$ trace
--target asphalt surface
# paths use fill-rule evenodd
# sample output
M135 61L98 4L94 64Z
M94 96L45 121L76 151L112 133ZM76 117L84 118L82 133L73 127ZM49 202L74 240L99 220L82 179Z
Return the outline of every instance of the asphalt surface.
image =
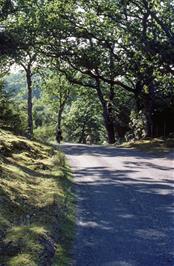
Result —
M61 146L68 158L73 169L75 178L75 187L77 195L77 218L76 233L73 250L73 266L174 266L174 165L173 154L167 154L163 157L159 155L154 155L136 150L97 146L74 145L69 144Z

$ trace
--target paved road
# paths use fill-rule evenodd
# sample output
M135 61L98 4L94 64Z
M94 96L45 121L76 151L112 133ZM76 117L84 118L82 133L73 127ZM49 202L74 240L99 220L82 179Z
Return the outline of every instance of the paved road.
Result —
M165 158L161 157L130 149L124 149L96 146L74 145L61 145L69 159L74 171L76 188L78 201L77 222L76 235L74 243L73 256L73 266L174 266L174 162L172 158L173 154L167 154Z

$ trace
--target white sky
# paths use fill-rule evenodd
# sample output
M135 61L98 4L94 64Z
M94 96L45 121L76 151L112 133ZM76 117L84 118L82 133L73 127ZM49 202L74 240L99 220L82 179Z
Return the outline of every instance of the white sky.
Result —
M24 69L20 66L16 64L13 64L10 69L11 74L12 73L16 73Z

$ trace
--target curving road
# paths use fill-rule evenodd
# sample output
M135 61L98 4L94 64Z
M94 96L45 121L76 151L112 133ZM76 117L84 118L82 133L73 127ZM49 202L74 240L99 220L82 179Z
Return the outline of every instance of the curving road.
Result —
M69 159L74 171L78 205L76 234L73 251L73 261L72 265L77 266L174 266L174 167L173 154L168 154L164 157L162 157L131 149L122 149L109 147L77 145L66 144L61 146L63 150Z

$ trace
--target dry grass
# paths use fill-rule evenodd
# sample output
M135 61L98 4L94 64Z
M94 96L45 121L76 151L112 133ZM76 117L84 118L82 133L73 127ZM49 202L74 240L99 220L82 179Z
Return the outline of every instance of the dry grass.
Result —
M0 264L12 266L35 265L43 265L47 263L58 265L66 265L68 260L67 253L68 246L72 237L74 217L73 207L74 201L71 189L70 172L65 163L64 155L56 151L52 147L36 142L30 141L22 137L18 137L7 131L0 130L0 149L1 153L0 158Z

